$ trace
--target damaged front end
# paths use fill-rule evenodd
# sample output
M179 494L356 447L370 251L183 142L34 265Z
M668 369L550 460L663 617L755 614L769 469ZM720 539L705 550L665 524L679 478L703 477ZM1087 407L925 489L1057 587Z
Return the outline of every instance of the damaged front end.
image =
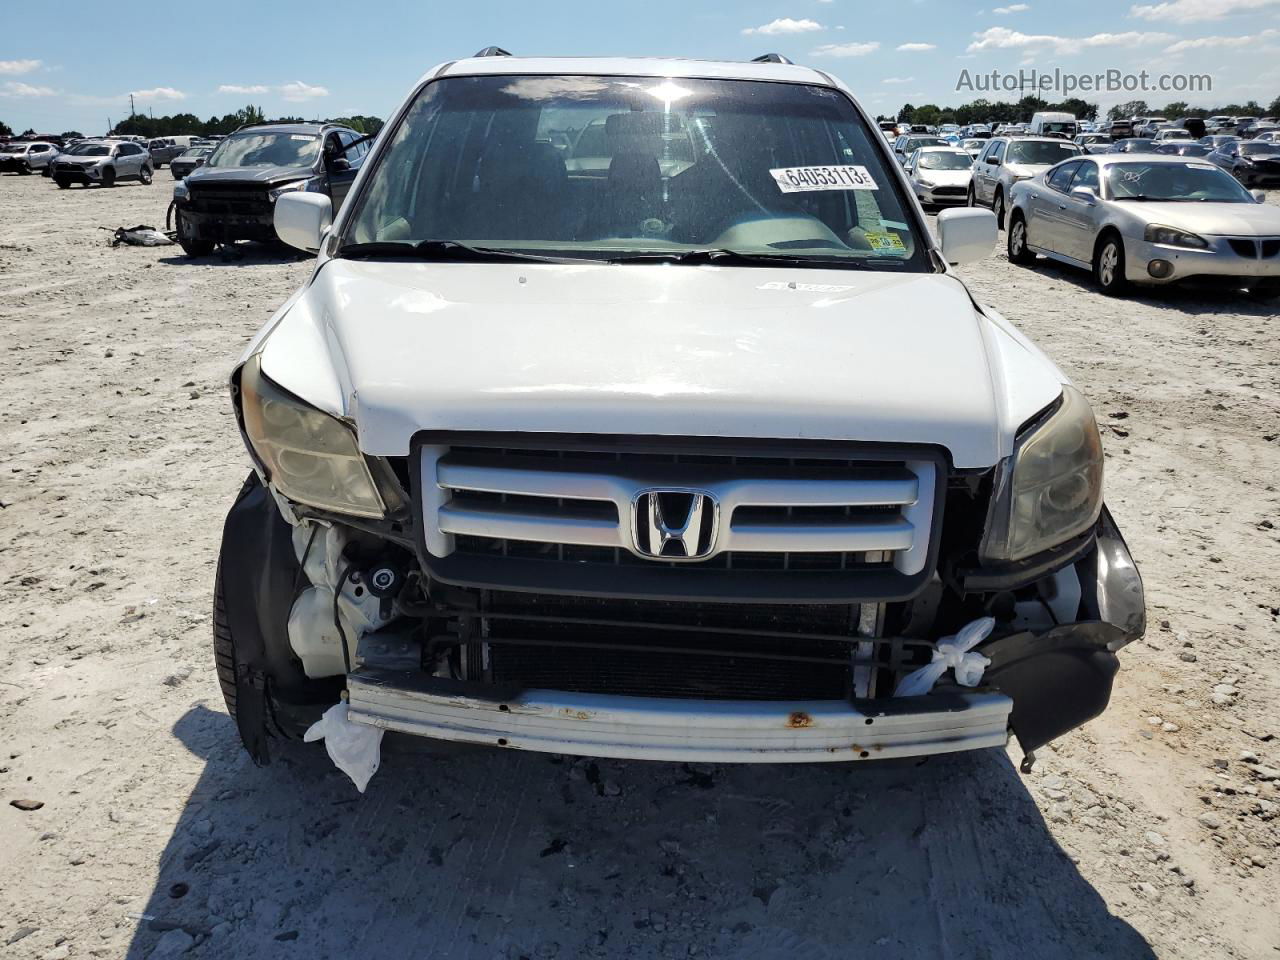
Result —
M935 452L812 445L802 450L753 441L424 434L407 458L368 458L336 431L350 427L304 406L265 380L251 362L235 386L258 397L241 422L259 465L228 517L220 562L220 597L234 642L237 721L246 746L259 762L267 761L266 731L296 736L342 696L353 722L440 739L540 751L629 758L739 762L858 760L925 755L1004 745L1011 730L1027 753L1098 715L1108 705L1120 648L1144 633L1142 581L1115 523L1103 507L1088 528L1050 549L996 563L983 557L993 503L1012 492L999 470L955 471ZM572 500L598 480L668 483L697 474L701 487L723 492L728 477L800 492L839 473L910 493L899 506L742 511L732 536L788 531L786 516L859 532L861 549L729 553L700 564L648 557L608 543L603 532L625 522L620 512ZM935 659L939 641L988 616L993 628L974 651L989 661L974 686L962 686L949 670L923 696L894 696L900 682ZM285 428L268 439L261 419L268 415ZM868 536L908 536L915 540L871 542ZM323 465L328 485L313 480Z

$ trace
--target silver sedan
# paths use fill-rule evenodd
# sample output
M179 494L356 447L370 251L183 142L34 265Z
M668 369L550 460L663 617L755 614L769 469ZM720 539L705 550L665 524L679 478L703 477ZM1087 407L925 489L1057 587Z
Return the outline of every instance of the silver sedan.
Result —
M1280 208L1264 204L1265 195L1244 189L1234 178L1210 163L1195 158L1141 154L1107 154L1063 162L1013 187L1010 197L1008 255L1011 262L1031 266L1039 255L1090 270L1103 293L1120 296L1133 284L1162 285L1185 282L1212 283L1231 288L1245 287L1263 300L1280 296Z

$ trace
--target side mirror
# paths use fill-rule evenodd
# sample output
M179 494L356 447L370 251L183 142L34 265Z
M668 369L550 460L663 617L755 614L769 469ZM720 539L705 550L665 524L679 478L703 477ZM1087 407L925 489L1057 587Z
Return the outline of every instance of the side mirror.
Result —
M1076 199L1092 205L1096 204L1099 198L1097 194L1092 188L1083 186L1071 188L1070 195Z
M332 202L328 195L299 191L281 194L275 203L273 218L275 231L279 238L288 245L313 254L319 251L324 235L332 224Z
M997 222L993 211L977 208L952 208L941 212L937 219L938 240L944 260L950 265L959 266L977 261L990 255L997 241Z
M992 157L987 161L990 165L995 166L1001 166L1003 162L1001 158L997 157Z
M332 172L341 172L351 170L351 163L347 158L339 155L327 155L328 168Z
M1251 194L1255 201L1260 204L1265 203L1267 195L1264 191L1256 190L1252 190Z

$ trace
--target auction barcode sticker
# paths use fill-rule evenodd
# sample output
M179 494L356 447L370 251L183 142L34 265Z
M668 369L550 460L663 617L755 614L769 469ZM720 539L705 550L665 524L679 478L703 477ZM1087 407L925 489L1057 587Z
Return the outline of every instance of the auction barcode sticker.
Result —
M877 184L864 166L848 165L831 166L809 166L771 169L770 172L782 193L835 190L878 190Z

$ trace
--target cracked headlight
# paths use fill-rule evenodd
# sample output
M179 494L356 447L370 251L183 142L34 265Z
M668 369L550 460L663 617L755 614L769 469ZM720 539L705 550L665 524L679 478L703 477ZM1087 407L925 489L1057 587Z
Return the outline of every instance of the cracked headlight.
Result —
M267 471L269 481L288 499L338 513L380 518L386 514L384 501L372 476L367 461L359 449L354 431L346 423L307 405L270 381L261 373L259 360L256 356L246 363L240 376L241 402L244 429L254 452Z
M1003 463L997 477L987 532L981 552L984 559L1005 562L1021 560L1054 547L1088 530L1097 521L1102 505L1103 456L1100 436L1092 410L1082 393L1066 385L1059 406L1044 422L1018 440L1013 456Z

